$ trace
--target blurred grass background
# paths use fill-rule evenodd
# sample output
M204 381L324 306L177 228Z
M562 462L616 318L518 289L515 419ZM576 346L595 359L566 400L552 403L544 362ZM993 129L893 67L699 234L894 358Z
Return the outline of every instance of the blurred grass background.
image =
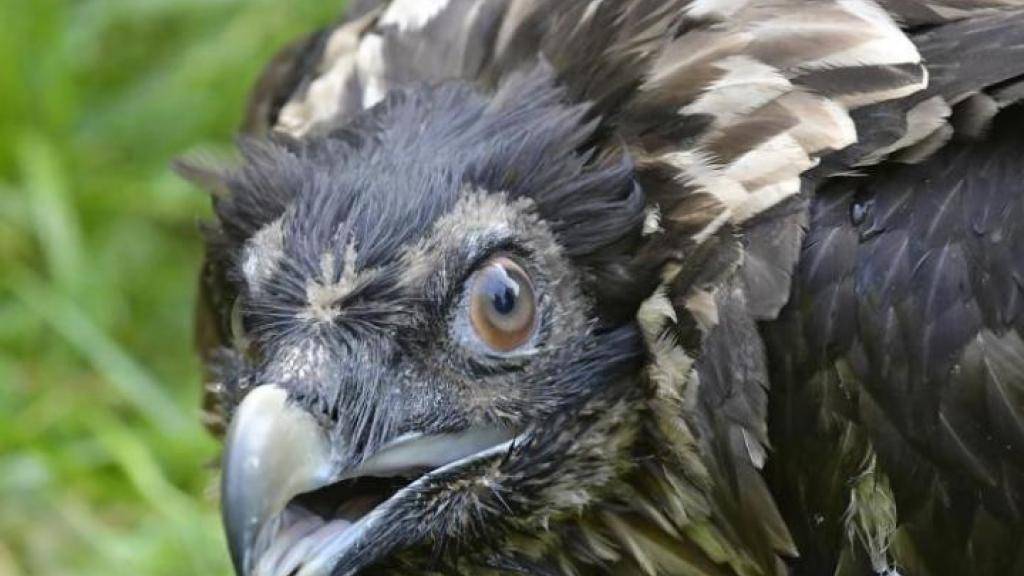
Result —
M199 367L191 352L191 319L195 280L201 254L196 223L209 214L208 199L178 179L167 169L170 159L197 146L229 148L249 86L271 54L288 40L338 16L343 0L0 0L0 575L137 575L228 574L229 568L211 487L217 445L198 425Z

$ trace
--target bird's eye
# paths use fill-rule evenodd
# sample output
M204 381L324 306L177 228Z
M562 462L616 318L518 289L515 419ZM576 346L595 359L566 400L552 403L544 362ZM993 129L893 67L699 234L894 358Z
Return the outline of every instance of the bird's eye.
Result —
M536 329L537 304L532 284L526 272L509 257L499 256L490 260L472 276L470 283L469 316L472 327L480 341L493 350L500 352L511 352L528 342Z

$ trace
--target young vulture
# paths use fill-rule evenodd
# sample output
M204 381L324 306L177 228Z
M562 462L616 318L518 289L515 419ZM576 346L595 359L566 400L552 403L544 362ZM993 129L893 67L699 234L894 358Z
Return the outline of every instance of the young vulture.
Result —
M200 342L210 375L207 403L212 428L227 427L222 482L223 516L233 561L240 576L386 574L993 575L1024 573L1024 105L1024 1L1008 0L397 0L354 3L347 18L289 47L269 66L252 99L238 166L226 170L188 162L181 169L215 195L200 302Z

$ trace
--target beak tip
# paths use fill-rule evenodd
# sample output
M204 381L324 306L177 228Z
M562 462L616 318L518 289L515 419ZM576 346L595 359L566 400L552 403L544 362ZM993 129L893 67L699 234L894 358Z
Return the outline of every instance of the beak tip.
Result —
M252 390L239 404L227 434L222 464L221 497L221 515L230 554L237 576L248 576L252 571L253 556L258 552L258 540L270 520L279 514L294 496L323 485L330 476L329 451L323 434L314 418L299 407L289 402L286 391L277 385L263 385Z

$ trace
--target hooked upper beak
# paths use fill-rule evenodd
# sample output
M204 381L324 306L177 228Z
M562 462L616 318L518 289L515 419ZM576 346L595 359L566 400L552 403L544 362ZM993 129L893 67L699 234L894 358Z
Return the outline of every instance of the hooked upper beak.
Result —
M256 388L247 395L238 407L228 432L223 459L223 474L221 487L222 517L232 560L237 574L246 575L252 573L257 540L267 522L279 514L295 495L313 490L329 483L333 475L329 446L322 430L310 414L287 400L287 392L278 386L265 385Z
M336 561L366 535L375 518L370 511L387 505L407 482L426 481L432 473L445 471L478 457L506 450L513 435L509 430L491 427L471 428L455 433L426 434L412 433L399 436L360 460L344 459L313 416L289 400L283 387L266 384L251 390L238 406L225 441L221 490L223 522L234 567L238 576L326 575ZM314 491L331 491L335 512L319 516L296 499ZM383 480L371 500L347 484L360 480ZM394 485L385 480L402 478Z

